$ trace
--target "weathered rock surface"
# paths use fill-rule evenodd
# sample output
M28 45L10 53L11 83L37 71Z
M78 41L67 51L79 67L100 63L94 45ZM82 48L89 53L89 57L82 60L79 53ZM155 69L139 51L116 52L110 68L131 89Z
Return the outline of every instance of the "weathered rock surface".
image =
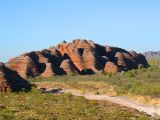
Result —
M64 42L60 44L55 47L54 46L49 48L50 49L45 49L41 51L36 51L28 53L26 53L16 58L11 59L7 64L7 66L11 69L16 71L24 78L31 76L33 77L38 76L48 77L54 75L71 74L69 73L76 74L91 74L100 73L100 71L115 73L132 69L136 69L140 65L144 67L148 67L148 64L146 58L141 54L139 54L133 51L130 51L130 52L120 48L107 46L103 46L95 43L92 41L83 40L79 39L75 39L70 43Z
M62 62L60 66L61 69L68 75L76 75L80 73L79 71L75 66L70 59L66 59L63 61Z
M75 44L67 43L63 43L59 45L58 44L58 49L62 55L65 59L71 59L73 63L74 65L75 63L75 65L80 71L84 69L85 67L84 63L83 62L82 54L83 50L82 52L81 50L77 48Z
M55 75L55 73L53 69L52 63L46 63L46 67L44 72L42 73L42 77L50 77L54 75Z
M31 54L26 54L28 55L23 55L19 57L11 59L7 64L7 67L13 70L18 72L20 75L21 76L24 78L29 77L27 76L32 76L32 77L40 75L41 68L39 67L38 69L38 63L37 65L36 61L29 56Z
M109 61L109 62L106 63L104 70L105 72L110 73L116 74L116 73L120 72L120 68L115 64L114 63Z
M12 70L8 68L2 63L0 63L0 92L7 92L14 91L12 92L17 91L23 90L27 91L30 90L30 86L28 82L21 77L17 72Z

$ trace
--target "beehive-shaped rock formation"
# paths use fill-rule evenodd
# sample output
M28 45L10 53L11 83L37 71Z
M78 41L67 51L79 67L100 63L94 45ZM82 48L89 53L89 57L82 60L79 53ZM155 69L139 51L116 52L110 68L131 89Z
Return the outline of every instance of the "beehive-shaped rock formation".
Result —
M66 59L64 60L63 60L60 66L61 69L68 75L79 74L80 73L78 69L76 67L72 62L70 59Z
M20 91L22 90L26 91L30 90L30 86L28 82L21 77L17 72L10 69L5 66L5 64L1 63L0 63L0 92L7 92L14 91L12 92L16 91Z
M88 72L88 74L93 74L100 73L100 71L110 72L115 74L119 72L138 68L139 64L140 65L144 67L148 67L148 64L146 58L141 54L139 54L133 51L130 51L130 52L120 48L107 46L103 46L95 43L92 41L83 40L79 39L76 39L72 41L74 42L68 43L64 41L55 47L54 46L49 48L50 49L45 49L41 51L36 51L28 53L26 53L18 57L11 59L7 64L7 66L11 69L16 71L24 78L28 77L29 76L35 77L36 76L41 76L46 77L54 75L59 75L72 73L73 74L83 74Z

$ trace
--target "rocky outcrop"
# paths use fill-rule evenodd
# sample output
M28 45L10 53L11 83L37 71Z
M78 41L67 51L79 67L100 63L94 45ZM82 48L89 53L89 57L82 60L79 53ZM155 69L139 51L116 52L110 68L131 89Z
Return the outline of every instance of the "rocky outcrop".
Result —
M115 55L116 60L117 58L117 65L123 67L127 67L124 54L120 52L117 52Z
M8 68L2 63L0 63L0 92L10 92L19 91L23 90L26 91L30 90L30 86L28 82L21 77L17 72L12 70Z
M38 69L38 65L34 59L33 59L28 55L22 55L22 56L15 58L14 58L8 61L10 62L7 63L7 67L13 70L18 72L20 76L23 76L21 77L26 78L30 76L34 77L40 75L41 68L39 67Z
M59 45L58 44L58 49L62 55L63 56L72 60L73 64L80 70L78 71L83 71L88 69L92 69L95 73L99 70L98 67L98 61L96 57L97 57L96 54L96 46L94 42L92 41L82 40L78 39L76 40L75 40L71 43L63 43Z
M84 69L85 67L85 65L84 65L82 56L83 50L77 48L75 44L67 43L63 43L59 45L58 44L58 49L64 58L65 59L71 59L73 63L74 65L75 63L75 65L80 71Z
M16 71L24 78L31 76L33 77L38 76L48 77L53 75L57 75L68 74L66 75L75 74L94 74L99 73L102 71L108 72L115 73L132 69L136 69L140 65L143 67L148 67L148 64L146 58L141 54L139 54L133 51L130 51L130 52L120 48L107 46L103 46L95 43L92 41L83 40L79 39L76 39L72 41L74 42L68 43L64 41L55 47L53 46L48 49L45 49L41 51L35 51L28 53L26 53L18 57L12 59L8 61L7 66L9 68Z
M115 64L114 63L109 61L109 63L108 61L105 65L104 72L108 73L112 73L115 74L119 72L120 72L120 68Z
M41 76L44 77L50 77L54 75L55 75L55 73L53 69L52 63L46 63L46 67L44 72L43 72Z
M60 66L61 69L68 75L76 75L80 73L79 71L75 66L70 59L67 59L63 61L62 62Z

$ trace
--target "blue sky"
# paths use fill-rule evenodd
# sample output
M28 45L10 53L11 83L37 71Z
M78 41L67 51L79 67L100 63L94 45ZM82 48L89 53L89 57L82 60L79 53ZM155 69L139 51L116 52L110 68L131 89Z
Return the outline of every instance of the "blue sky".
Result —
M160 50L160 0L0 0L0 61L6 61L10 58L14 57L26 52L33 50L40 50L48 47L57 44L63 40L70 41L76 38L83 38L91 40L101 44L121 47L130 50L135 50L138 52L142 52L150 50Z

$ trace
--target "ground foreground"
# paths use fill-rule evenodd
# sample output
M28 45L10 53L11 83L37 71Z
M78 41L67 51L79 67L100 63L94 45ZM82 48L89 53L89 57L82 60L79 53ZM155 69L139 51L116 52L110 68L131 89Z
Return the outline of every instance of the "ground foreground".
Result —
M146 69L144 68L135 69L127 72L122 72L118 74L114 75L110 74L96 75L74 76L57 76L46 78L38 78L30 79L31 82L35 84L39 87L42 88L46 88L50 89L54 88L71 89L75 89L81 91L81 93L89 94L105 94L113 96L127 96L152 105L159 105L160 107L160 65L157 61L153 61L153 60L150 62L152 66Z
M109 102L88 100L82 97L77 97L70 94L51 94L43 93L33 88L31 92L25 93L26 92L14 93L0 93L0 120L58 120L91 120L89 119L98 120L138 120L136 119L143 120L150 120L155 119L143 113L138 112L135 110L123 107ZM129 96L134 99L138 99L149 104L160 106L160 65L159 60L152 60L150 63L152 66L146 69L140 68L136 70L132 70L127 72L122 72L118 74L114 75L111 74L78 76L55 76L47 78L40 78L42 77L34 78L30 78L29 81L34 84L39 88L55 89L59 88L66 89L74 89L79 91L84 94L92 94L96 95L105 94L112 96Z
M33 89L31 92L27 93L6 93L8 94L1 93L0 96L0 120L53 120L90 120L88 119L97 120L150 120L154 119L150 117L144 114L145 113L140 113L135 110L122 107L119 106L108 102L98 101L86 100L85 98L72 96L71 94L50 94L42 93L37 90Z

